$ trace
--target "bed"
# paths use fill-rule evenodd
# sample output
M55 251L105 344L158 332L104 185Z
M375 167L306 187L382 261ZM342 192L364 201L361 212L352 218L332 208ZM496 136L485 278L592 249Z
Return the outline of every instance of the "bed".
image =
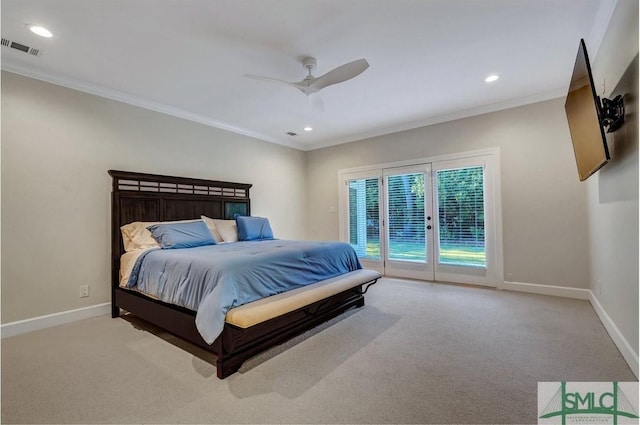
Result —
M358 268L308 284L233 307L222 314L221 332L202 336L202 313L198 316L198 310L164 301L155 296L127 287L121 275L121 267L125 262L127 252L121 228L133 222L169 222L185 220L200 220L202 216L215 220L232 220L237 216L251 216L250 184L110 170L112 181L112 317L119 317L122 309L216 355L217 376L222 379L236 372L245 360L271 347L279 344L338 315L351 308L364 306L364 294L381 276L376 272ZM230 247L240 248L245 241L225 246L193 248L193 252L208 249L231 252ZM264 247L270 244L282 248L283 242L266 240ZM147 256L166 254L157 251Z

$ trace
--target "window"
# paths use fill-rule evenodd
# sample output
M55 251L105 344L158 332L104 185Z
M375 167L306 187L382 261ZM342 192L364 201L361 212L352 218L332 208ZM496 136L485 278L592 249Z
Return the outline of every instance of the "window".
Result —
M388 276L405 277L431 281L455 282L494 286L503 281L501 231L499 164L499 150L489 150L374 166L352 171L341 171L340 219L341 239L349 241L356 251L364 267L377 270Z
M416 261L424 262L426 258L425 221L425 173L412 173L410 174L391 175L387 177L387 206L388 228L388 260Z
M380 215L379 200L379 177L348 180L349 202L349 221L348 225L349 233L349 241L360 258L372 260L380 260L381 256L380 236L380 226L379 219Z
M436 171L437 185L439 264L486 267L485 225L484 210L484 167L471 167Z

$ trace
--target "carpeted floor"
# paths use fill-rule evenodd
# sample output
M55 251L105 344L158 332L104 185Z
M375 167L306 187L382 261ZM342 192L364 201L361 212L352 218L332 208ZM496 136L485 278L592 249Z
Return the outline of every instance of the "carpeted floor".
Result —
M537 423L537 382L544 381L632 381L636 380L587 301L494 290L384 278L367 292L365 308L351 311L306 334L246 362L240 372L224 380L216 379L213 356L131 318L124 320L104 316L2 340L2 423L457 423Z

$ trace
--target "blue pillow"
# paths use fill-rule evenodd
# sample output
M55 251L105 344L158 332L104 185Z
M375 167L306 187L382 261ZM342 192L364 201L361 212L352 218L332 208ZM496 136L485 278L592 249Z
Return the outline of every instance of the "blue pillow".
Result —
M268 219L263 217L239 216L236 216L236 222L238 233L238 239L241 241L261 240L268 239L274 239L272 230Z
M157 224L146 227L163 249L187 248L208 245L213 245L216 243L211 233L206 225L202 220L190 222Z

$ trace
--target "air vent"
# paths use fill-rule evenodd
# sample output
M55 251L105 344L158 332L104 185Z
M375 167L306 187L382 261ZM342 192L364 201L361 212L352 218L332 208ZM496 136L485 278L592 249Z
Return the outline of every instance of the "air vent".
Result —
M298 134L294 132L287 132L286 134L290 136L295 136Z
M41 51L39 49L33 48L17 42L9 40L3 37L1 42L2 46L12 48L17 50L37 57L41 55Z

